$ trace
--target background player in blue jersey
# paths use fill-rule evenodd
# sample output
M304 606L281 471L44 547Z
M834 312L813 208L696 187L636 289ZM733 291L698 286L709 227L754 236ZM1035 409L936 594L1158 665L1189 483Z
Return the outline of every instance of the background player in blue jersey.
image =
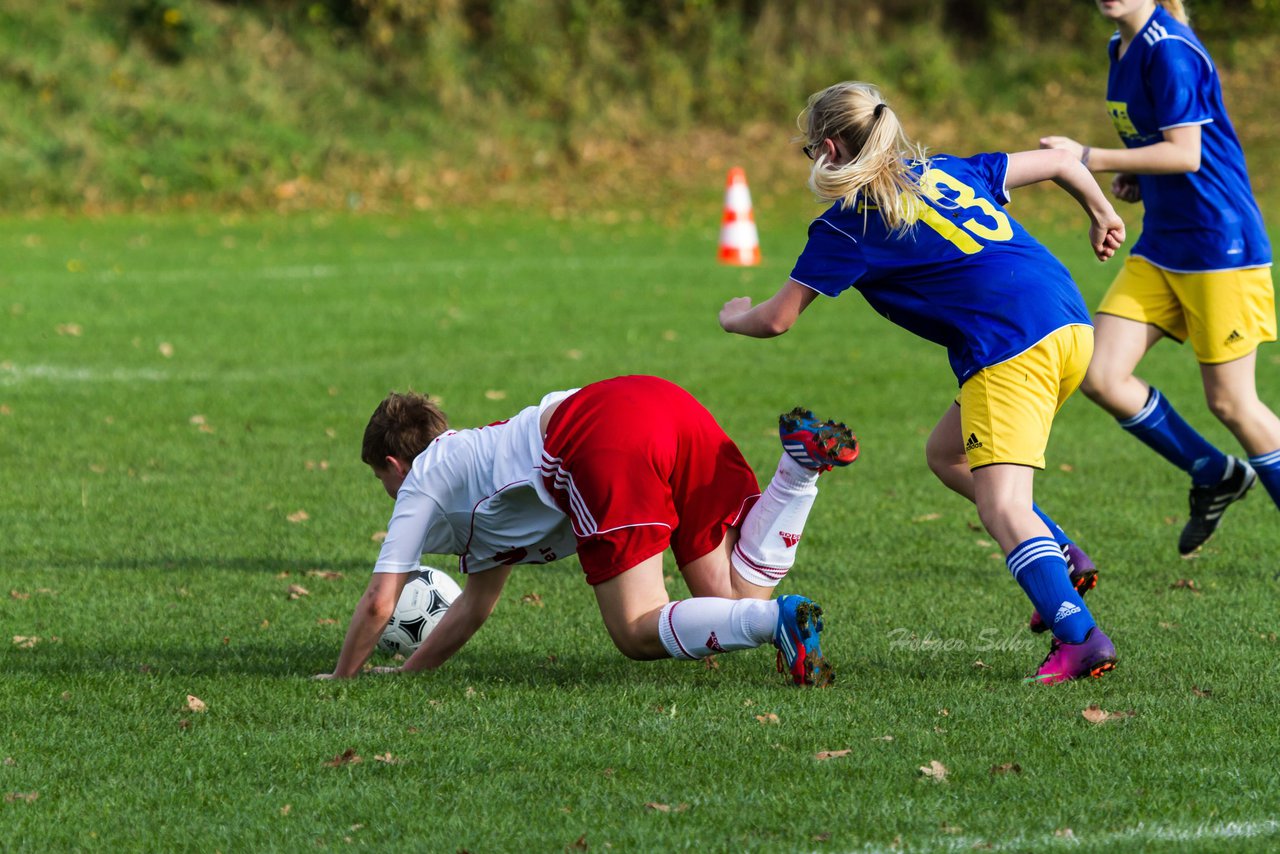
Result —
M1189 26L1180 0L1098 0L1100 12L1118 26L1107 48L1111 59L1106 102L1125 149L1095 149L1060 135L1043 138L1040 145L1066 151L1096 172L1116 172L1112 190L1124 201L1144 201L1143 232L1097 311L1095 355L1083 385L1083 392L1116 418L1121 426L1191 476L1190 513L1177 545L1182 556L1192 554L1215 532L1225 509L1261 479L1273 500L1280 506L1280 420L1258 397L1255 380L1257 346L1277 338L1270 246L1248 176L1241 146L1224 108L1219 78L1212 59ZM1247 463L1216 448L1184 421L1162 394L1132 373L1148 350L1165 336L1180 342L1190 338L1199 363L1208 406L1250 455Z
M1090 241L1099 259L1110 258L1124 240L1124 225L1088 171L1069 153L1048 150L968 156L931 155L907 138L897 118L873 85L846 81L812 95L798 122L806 138L805 153L815 160L809 182L818 197L835 203L809 226L808 241L787 282L773 297L756 306L745 296L727 302L719 316L724 330L759 338L783 334L819 295L834 297L853 286L880 313L907 330L946 347L961 393L937 424L925 448L931 468L947 486L975 502L982 522L1004 551L1009 569L1054 633L1054 641L1036 676L1047 683L1100 674L1115 666L1115 647L1094 621L1079 594L1094 582L1092 571L1078 592L1064 554L1065 535L1033 502L1033 472L1044 467L1044 452L1055 413L1083 379L1092 349L1092 329L1086 307L1066 269L1003 210L1010 188L1053 179L1076 199L1090 216Z

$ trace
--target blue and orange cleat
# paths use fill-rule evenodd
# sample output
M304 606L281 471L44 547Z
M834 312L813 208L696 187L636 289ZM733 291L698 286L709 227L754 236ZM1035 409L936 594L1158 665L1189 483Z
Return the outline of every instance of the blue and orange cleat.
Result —
M789 456L804 468L820 471L828 471L837 466L846 466L858 458L859 446L856 437L846 425L829 420L825 422L819 420L812 411L798 407L779 417L779 433L784 449Z
M822 655L818 635L823 629L822 608L806 597L795 595L785 595L778 598L779 616L772 643L778 648L777 665L779 673L790 673L794 684L801 686L828 687L834 680L834 670Z
M1070 581L1077 593L1082 597L1090 590L1097 586L1098 580L1097 569L1087 554L1073 543L1062 546L1063 554L1068 566ZM1046 631L1050 628L1036 610L1029 622L1029 627L1032 632L1039 633Z
M1042 684L1050 684L1087 677L1096 678L1115 668L1117 659L1115 647L1101 629L1095 626L1088 633L1082 642L1073 644L1053 639L1049 653L1038 669L1035 676L1029 677L1024 681Z

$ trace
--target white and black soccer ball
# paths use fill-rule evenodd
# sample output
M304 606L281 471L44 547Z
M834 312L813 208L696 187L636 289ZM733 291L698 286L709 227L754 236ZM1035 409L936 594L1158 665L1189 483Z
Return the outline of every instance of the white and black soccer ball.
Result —
M461 593L459 585L444 571L429 567L422 567L419 574L406 583L393 613L378 643L378 648L383 651L407 656L417 649L443 617L448 608Z

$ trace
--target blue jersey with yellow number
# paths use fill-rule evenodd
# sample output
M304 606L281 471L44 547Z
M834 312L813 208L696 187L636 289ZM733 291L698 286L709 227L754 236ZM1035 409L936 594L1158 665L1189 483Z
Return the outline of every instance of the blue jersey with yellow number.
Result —
M1143 231L1130 253L1174 272L1200 272L1270 265L1270 245L1248 176L1242 148L1225 111L1217 69L1192 30L1158 5L1150 19L1120 57L1120 34L1113 35L1108 49L1111 61L1107 93L1108 109L1125 147L1136 148L1163 141L1163 130L1192 125L1201 126L1202 161L1198 172L1163 175L1137 175L1144 206Z
M1067 269L1001 208L1010 200L1004 187L1009 155L994 153L962 158L941 154L930 158L922 185L927 206L913 228L897 235L887 229L874 206L858 201L844 209L838 202L810 224L807 243L792 272L791 279L831 298L853 286L878 313L907 330L947 348L953 371L961 385L976 372L1020 354L1051 333L1067 325L1091 323L1087 308ZM922 163L913 167L920 175Z

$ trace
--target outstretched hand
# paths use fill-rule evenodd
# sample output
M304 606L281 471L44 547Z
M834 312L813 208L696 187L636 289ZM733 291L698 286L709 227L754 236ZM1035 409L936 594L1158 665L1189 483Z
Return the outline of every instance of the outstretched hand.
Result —
M1074 158L1078 160L1083 156L1084 145L1068 137L1062 136L1046 136L1039 139L1039 145L1041 149L1053 149L1064 150L1070 153Z

